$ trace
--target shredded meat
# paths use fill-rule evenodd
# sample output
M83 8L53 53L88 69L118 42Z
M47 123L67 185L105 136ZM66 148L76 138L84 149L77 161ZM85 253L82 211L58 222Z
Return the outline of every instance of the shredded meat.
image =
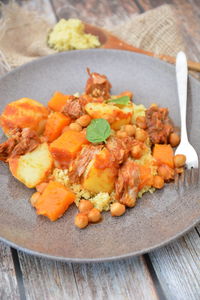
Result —
M132 160L128 159L126 161L119 170L117 180L115 184L116 198L119 202L129 207L133 207L135 204L138 191L139 181L139 168Z
M0 144L0 160L2 160L6 162L8 158L12 158L18 156L23 155L28 152L32 152L39 144L40 140L35 131L34 131L29 128L27 128L21 129L18 128L11 131L10 134L11 137L6 141L4 143Z
M174 131L173 126L168 116L168 109L166 108L160 108L156 106L153 106L146 110L146 117L147 130L150 137L151 142L154 144L167 144L168 142L169 135Z
M4 161L6 162L8 157L9 157L13 150L16 145L16 143L14 139L11 138L1 144L0 145L0 160Z
M106 144L107 149L108 149L113 157L113 161L114 161L118 164L120 164L128 158L129 153L131 150L135 142L134 138L132 137L126 137L122 139L117 137L112 137L110 138L109 138Z
M105 75L101 75L97 73L90 73L90 71L87 67L87 71L89 75L89 77L87 81L85 89L85 93L88 95L90 95L95 98L101 98L105 99L105 100L110 98L110 95L111 83L110 83Z
M73 119L77 119L78 118L84 114L84 111L82 103L80 99L73 96L70 97L72 98L68 100L64 106L62 110L62 113L66 115L67 115Z
M94 157L102 148L102 145L97 146L89 145L84 147L75 160L73 160L70 166L69 171L69 176L71 181L74 182L79 182L80 178L85 171L89 163Z

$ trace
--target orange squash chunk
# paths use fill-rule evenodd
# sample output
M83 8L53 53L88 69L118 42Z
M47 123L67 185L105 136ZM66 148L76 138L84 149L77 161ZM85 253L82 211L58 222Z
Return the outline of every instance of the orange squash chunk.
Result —
M47 217L52 221L54 221L61 217L72 203L74 202L75 198L75 194L69 189L60 183L51 181L48 184L34 205L37 211L37 215L42 215Z
M143 187L148 186L152 186L153 182L153 176L151 170L152 169L148 167L143 165L139 165L138 164L140 173L139 180L140 180L139 185L139 189L140 191Z
M174 168L174 163L173 159L174 155L173 150L171 146L172 145L160 144L155 144L153 151L153 157L157 160L158 164L165 164L169 166L170 168Z
M89 143L87 139L86 140L85 135L83 132L79 132L69 129L63 133L63 134L50 144L50 150L55 160L59 161L63 167L68 167L70 160L76 157L77 153L81 150L82 146Z
M47 137L49 143L53 141L60 136L61 133L63 128L68 125L69 125L71 121L70 117L66 116L60 112L53 112L49 117L46 123L44 134L45 137Z
M56 91L53 95L49 102L48 103L49 108L55 111L61 111L61 110L66 103L66 102L69 98L69 95L65 95L62 93L58 91Z

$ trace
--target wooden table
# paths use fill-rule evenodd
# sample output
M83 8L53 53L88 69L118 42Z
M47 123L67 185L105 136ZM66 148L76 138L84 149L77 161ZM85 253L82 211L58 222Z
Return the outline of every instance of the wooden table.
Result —
M38 300L77 299L111 299L115 300L120 299L168 299L175 300L200 299L200 226L198 226L183 237L167 246L142 256L116 262L87 264L65 263L53 261L28 255L0 243L0 300L34 299ZM200 0L166 0L113 0L109 1L101 0L26 0L17 2L24 6L36 9L52 21L62 17L77 16L76 12L79 8L82 15L96 24L106 16L118 16L115 20L128 17L133 14L138 14L165 3L173 3L177 10L177 18L181 19L182 32L186 42L190 45L189 50L190 59L200 61Z

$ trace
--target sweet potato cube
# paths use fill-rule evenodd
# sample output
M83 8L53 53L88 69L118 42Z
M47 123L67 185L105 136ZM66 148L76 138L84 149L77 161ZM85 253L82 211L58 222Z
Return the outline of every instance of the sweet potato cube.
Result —
M45 189L34 205L37 211L37 214L40 215L46 216L52 221L54 221L61 217L72 203L74 202L75 198L75 194L69 189L60 183L51 181L52 182L49 182Z
M61 133L63 128L68 125L71 121L70 117L66 116L60 112L55 112L51 114L47 120L44 133L44 136L46 136L48 140L48 142L52 142L53 141L60 136Z
M55 160L59 161L63 167L67 167L69 164L70 160L74 158L81 149L84 144L88 144L89 143L85 137L85 135L83 132L79 132L69 129L68 128L63 134L50 144L50 150Z
M170 168L174 168L174 163L173 159L174 155L173 150L171 146L172 145L160 144L155 144L153 151L153 157L157 160L158 164L165 164L169 166Z
M49 102L48 103L49 108L55 111L61 111L61 110L66 103L66 102L69 98L69 95L65 95L62 93L58 91L56 91L53 95Z
M48 117L48 113L49 115L48 109L43 105L37 101L29 98L21 98L21 99L11 102L8 104L6 106L0 117L0 126L6 135L8 136L10 135L10 131L16 128L30 128L40 134L44 131L46 120Z
M152 173L151 168L147 167L149 166L141 165L139 165L138 164L140 173L139 178L139 189L140 191L143 187L148 186L152 186L153 182L153 177Z

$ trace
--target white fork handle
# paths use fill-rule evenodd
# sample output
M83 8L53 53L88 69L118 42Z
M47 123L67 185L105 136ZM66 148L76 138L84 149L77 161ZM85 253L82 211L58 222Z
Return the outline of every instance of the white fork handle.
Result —
M181 143L189 142L188 141L187 131L186 124L186 119L187 99L187 90L188 72L187 59L185 53L180 51L177 55L176 60L176 74L178 93L179 102L181 121Z

